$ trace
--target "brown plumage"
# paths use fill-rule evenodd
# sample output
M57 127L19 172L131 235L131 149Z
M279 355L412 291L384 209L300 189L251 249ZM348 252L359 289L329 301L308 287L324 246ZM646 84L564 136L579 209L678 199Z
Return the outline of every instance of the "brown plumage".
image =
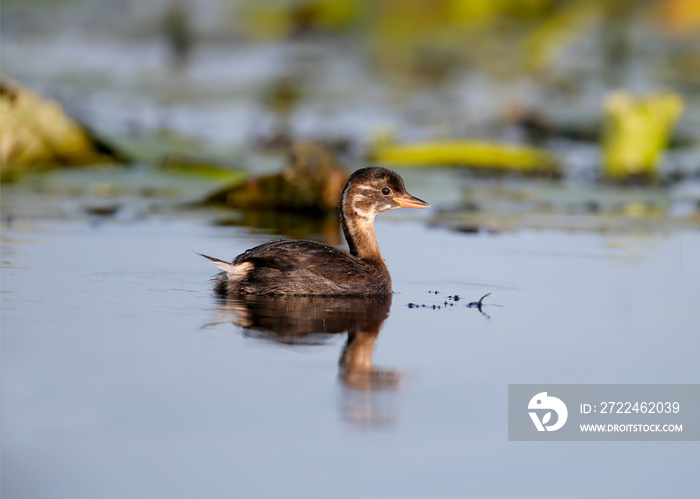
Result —
M223 296L245 293L272 295L386 295L392 292L391 276L379 250L374 227L374 219L378 213L402 207L427 208L429 204L407 193L402 178L393 171L378 167L369 167L355 171L350 177L342 193L339 206L340 220L349 248L349 253L325 244L304 240L284 240L269 242L248 250L234 259L231 263L204 255L224 271L215 277L215 291Z

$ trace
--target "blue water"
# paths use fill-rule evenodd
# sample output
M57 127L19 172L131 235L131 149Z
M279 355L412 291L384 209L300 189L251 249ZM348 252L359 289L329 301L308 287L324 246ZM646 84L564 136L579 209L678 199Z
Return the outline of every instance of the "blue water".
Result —
M590 496L689 497L697 487L698 442L507 442L507 386L511 383L698 383L700 264L700 233L684 231L650 236L522 230L514 233L469 235L428 227L421 216L390 214L378 218L377 230L383 253L393 275L395 292L389 315L374 343L372 366L393 373L399 385L372 391L350 388L340 380L338 361L347 337L342 334L319 336L313 345L286 345L261 335L247 334L211 294L208 280L217 270L191 250L228 258L272 236L243 228L210 226L195 218L169 215L106 221L20 219L2 228L2 498L245 497L343 497ZM465 305L485 295L483 313ZM446 300L458 293L460 302Z

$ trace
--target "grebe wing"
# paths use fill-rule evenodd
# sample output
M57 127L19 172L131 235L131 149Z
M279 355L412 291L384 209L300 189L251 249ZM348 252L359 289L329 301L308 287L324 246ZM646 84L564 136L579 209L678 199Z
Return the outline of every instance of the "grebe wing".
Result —
M248 284L243 285L256 292L294 294L373 294L386 292L386 287L390 292L390 284L374 266L346 252L329 245L312 241L300 240L284 240L265 244L254 248L236 258L233 263L237 266L247 264L252 266L248 275Z
M366 268L368 264L345 251L340 250L330 245L314 241L302 240L281 240L266 243L250 249L240 255L234 260L233 264L237 265L247 262L253 263L256 268L265 267L282 271L287 271L297 267L302 268L323 275L334 275L340 272L351 272Z

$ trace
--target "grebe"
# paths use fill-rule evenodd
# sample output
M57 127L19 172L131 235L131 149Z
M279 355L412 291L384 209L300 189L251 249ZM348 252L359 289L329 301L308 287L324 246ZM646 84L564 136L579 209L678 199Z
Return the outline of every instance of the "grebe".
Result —
M248 250L234 259L231 263L204 255L224 271L214 278L214 290L221 295L251 294L274 295L386 295L392 292L391 276L380 252L375 233L374 220L377 214L400 207L429 208L429 204L409 194L405 189L403 180L397 173L382 167L367 167L355 171L349 178L342 192L339 205L340 222L349 247L349 253L319 242L304 240L283 240L266 243Z

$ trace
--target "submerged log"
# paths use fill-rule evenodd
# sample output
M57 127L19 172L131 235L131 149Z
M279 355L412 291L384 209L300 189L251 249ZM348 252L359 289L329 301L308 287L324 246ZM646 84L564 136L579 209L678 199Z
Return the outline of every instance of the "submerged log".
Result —
M203 204L224 204L232 208L245 209L274 210L313 213L328 213L336 210L342 190L348 177L347 171L337 164L332 154L322 145L312 142L301 142L292 146L290 163L281 173L251 178L244 182L228 186L204 198Z
M0 77L0 113L2 117L2 126L0 130L0 160L3 180L15 175L30 167L49 167L59 165L77 165L120 162L124 160L117 152L95 137L83 126L70 117L59 103L42 98L8 78Z

